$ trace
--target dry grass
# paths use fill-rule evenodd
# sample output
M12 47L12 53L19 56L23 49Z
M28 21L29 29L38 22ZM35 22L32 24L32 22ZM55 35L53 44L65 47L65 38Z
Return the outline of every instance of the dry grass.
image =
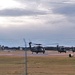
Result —
M62 57L58 56L57 57L55 56L45 56L47 57L43 56L44 57L40 56L38 57L39 56L33 57L35 56L30 57L32 56L28 57L28 75L75 75L75 57L71 58L67 57L60 56ZM24 57L20 56L22 57L18 56L20 57L16 56L0 56L0 75L26 75L23 73L25 73L24 68L25 66L24 67L25 64Z
M4 56L0 56L0 75L22 75L22 72L24 75L23 71L24 73L24 62L22 56L21 58L19 57L12 57Z
M63 57L30 57L29 59L29 63L28 67L29 75L75 75L75 58Z

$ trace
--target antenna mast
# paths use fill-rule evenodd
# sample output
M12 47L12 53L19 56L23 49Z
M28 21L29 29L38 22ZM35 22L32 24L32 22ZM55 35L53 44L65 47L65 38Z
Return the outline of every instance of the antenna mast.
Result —
M25 75L28 75L27 70L27 51L26 46L27 48L26 41L27 40L23 39L24 40L25 48Z

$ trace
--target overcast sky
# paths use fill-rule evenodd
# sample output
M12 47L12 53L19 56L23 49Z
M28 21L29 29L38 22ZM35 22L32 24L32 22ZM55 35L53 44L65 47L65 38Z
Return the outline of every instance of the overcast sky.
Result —
M30 41L37 43L41 43L45 45L49 45L53 43L59 43L60 45L69 46L75 46L75 0L0 0L0 43L1 45L10 46L24 46L23 38L25 38L28 44L29 40Z

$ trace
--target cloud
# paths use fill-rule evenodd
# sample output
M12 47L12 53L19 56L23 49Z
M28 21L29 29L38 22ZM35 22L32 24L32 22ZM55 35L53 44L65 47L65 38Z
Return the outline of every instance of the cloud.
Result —
M49 6L49 4L48 4L48 7L51 7L52 9L51 8L53 14L61 15L64 16L67 21L70 22L72 26L74 22L75 23L75 13L74 12L75 12L75 1L74 0L68 0L68 1L67 0L61 0L60 2L57 1L57 2L52 2L52 4ZM49 2L50 3L50 2Z
M8 9L0 10L0 16L32 16L39 15L43 15L48 14L44 11L38 10L31 10L19 9L15 8L17 9Z
M62 43L67 44L67 39L71 38L75 38L74 31L75 33L75 25L74 25L75 23L74 19L75 21L74 15L75 15L74 11L75 13L75 6L72 0L70 1L71 0L66 1L68 0L16 0L18 1L14 0L14 1L19 2L19 4L23 5L22 7L24 6L25 8L15 8L7 9L9 8L1 10L0 11L0 17L1 17L0 19L3 18L5 19L0 21L3 21L1 22L0 23L0 36L1 34L0 40L1 38L8 39L18 39L18 41L23 39L24 37L28 40L34 41L36 42L40 41L38 42L45 42L46 44L51 43ZM2 26L4 25L5 27L1 27L2 24ZM72 22L73 20L74 22ZM17 44L19 44L18 42Z
M9 9L14 8L22 8L24 6L20 4L22 3L17 2L14 0L0 0L0 10L5 9L11 8Z
M61 14L67 16L75 16L75 4L67 4L65 5L64 3L64 6L57 7L53 9L53 12L57 14Z

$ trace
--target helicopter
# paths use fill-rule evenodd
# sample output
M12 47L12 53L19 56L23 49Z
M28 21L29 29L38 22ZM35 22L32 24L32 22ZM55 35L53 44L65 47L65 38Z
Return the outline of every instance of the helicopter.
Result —
M29 43L29 47L33 55L33 52L37 53L35 54L42 53L44 54L45 52L45 48L41 46L43 44L33 44L37 46L32 47L31 45L34 43L30 42Z
M75 47L70 48L72 49L72 52L75 52Z
M66 53L66 50L64 46L61 46L57 45L57 48L58 52L61 52L59 53L64 52Z

